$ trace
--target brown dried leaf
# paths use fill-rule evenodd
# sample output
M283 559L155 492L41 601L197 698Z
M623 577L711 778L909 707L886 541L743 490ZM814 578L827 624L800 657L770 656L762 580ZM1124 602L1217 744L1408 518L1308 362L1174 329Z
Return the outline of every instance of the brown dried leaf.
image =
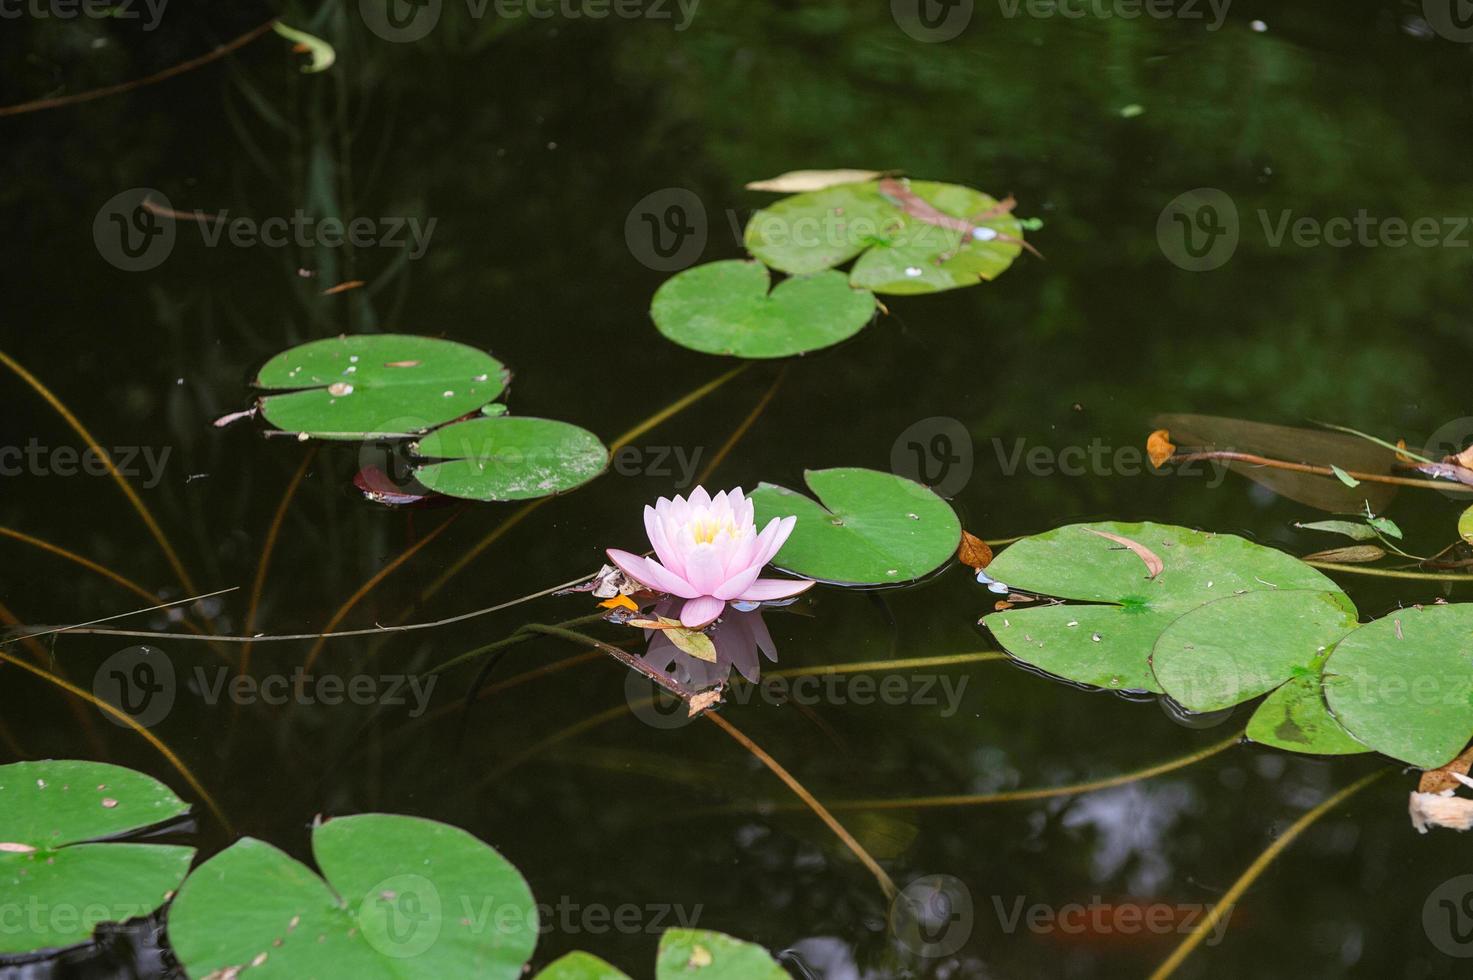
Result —
M697 693L688 700L688 717L692 718L721 703L722 699L722 690L718 688L713 690Z
M1386 556L1385 550L1378 546L1372 545L1359 545L1325 550L1304 556L1303 561L1316 561L1348 564L1374 562Z
M1473 765L1473 746L1469 746L1461 755L1441 768L1424 772L1419 780L1418 791L1424 793L1440 793L1450 789L1455 789L1462 784L1450 774L1456 772L1466 776Z
M958 552L958 558L964 564L976 570L984 569L992 562L994 555L989 545L983 540L964 530Z
M1163 428L1153 431L1148 437L1146 444L1146 451L1153 468L1159 469L1175 454L1176 446L1171 443L1169 430Z
M1148 579L1153 579L1164 570L1164 564L1160 558L1144 546L1126 537L1109 532L1105 532L1086 527L1083 530L1115 542L1127 548L1144 562L1148 570Z

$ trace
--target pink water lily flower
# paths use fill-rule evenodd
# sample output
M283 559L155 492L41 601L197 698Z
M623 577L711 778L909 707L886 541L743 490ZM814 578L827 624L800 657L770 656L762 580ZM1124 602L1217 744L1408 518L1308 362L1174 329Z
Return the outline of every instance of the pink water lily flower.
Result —
M728 601L756 602L790 598L813 586L813 580L757 578L761 570L777 553L793 530L797 517L773 518L759 534L755 529L753 505L738 488L711 497L703 487L695 487L688 500L676 495L672 501L661 497L654 507L646 506L643 513L648 537L657 560L610 548L608 557L630 578L654 590L685 599L680 616L681 624L690 629L701 629L718 619Z

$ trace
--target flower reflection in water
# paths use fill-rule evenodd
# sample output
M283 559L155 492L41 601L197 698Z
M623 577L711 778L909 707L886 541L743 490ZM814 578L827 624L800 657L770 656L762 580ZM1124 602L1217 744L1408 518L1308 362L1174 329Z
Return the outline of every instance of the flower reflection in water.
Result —
M745 612L729 605L718 621L704 631L715 647L717 661L710 663L684 652L661 629L645 629L649 643L643 659L654 669L692 690L705 690L725 682L733 668L750 683L760 678L761 653L772 663L777 663L777 653L759 607ZM656 618L675 618L684 602L681 598L666 598L655 604L652 616Z

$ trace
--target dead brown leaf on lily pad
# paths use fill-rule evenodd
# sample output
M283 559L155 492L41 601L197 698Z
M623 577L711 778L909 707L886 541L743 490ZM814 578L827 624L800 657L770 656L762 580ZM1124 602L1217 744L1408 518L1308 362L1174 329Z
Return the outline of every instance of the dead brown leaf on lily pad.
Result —
M1473 764L1473 745L1456 758L1440 768L1424 772L1419 780L1418 791L1424 793L1440 793L1458 788L1462 784L1452 773L1457 773L1467 777Z
M983 540L964 530L958 552L958 559L964 564L976 570L984 569L992 562L994 554L990 546Z
M1164 563L1157 555L1139 543L1120 535L1085 527L1083 530L1119 544L1131 551L1144 562L1149 573L1147 579L1155 579L1164 569Z
M1463 831L1473 828L1473 799L1454 795L1458 787L1473 787L1473 780L1467 775L1473 762L1473 747L1469 747L1457 758L1443 767L1422 773L1417 790L1409 793L1409 815L1415 830L1424 834L1433 826Z
M1385 557L1387 552L1378 546L1372 545L1359 545L1325 550L1304 556L1303 560L1345 564L1373 562Z

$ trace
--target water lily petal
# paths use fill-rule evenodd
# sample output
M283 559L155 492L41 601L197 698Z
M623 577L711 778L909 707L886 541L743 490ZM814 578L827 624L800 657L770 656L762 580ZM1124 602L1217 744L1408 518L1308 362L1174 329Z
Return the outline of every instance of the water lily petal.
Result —
M685 554L684 566L686 579L698 594L712 596L725 579L724 570L724 549L712 544L701 543L696 545Z
M667 525L654 508L646 506L644 510L644 520L648 538L657 558L672 572L678 576L684 577L685 571L680 555L672 546L669 538Z
M734 539L728 550L723 568L724 580L728 580L735 576L751 568L761 569L761 564L756 562L759 547L757 535L748 527L739 538Z
M711 593L722 600L736 599L752 586L763 568L762 564L753 564L729 577Z
M765 565L773 559L791 534L796 522L796 516L791 516L784 518L775 518L770 521L759 537L766 539L755 560L760 565Z
M608 549L607 553L610 559L629 577L655 590L669 593L687 599L697 596L701 593L683 578L653 560L616 549Z
M726 604L723 600L707 595L689 599L685 604L681 613L681 624L689 629L701 629L708 625L720 616Z
M815 584L813 580L799 579L794 580L782 579L758 579L736 599L742 601L771 601L790 597L800 594Z
M711 498L709 494L703 486L697 486L689 493L688 502L692 509L697 507L704 508L708 508L711 503ZM679 500L679 496L675 499Z
M750 618L745 620L756 644L769 661L776 663L778 658L774 643L760 611L747 614Z

